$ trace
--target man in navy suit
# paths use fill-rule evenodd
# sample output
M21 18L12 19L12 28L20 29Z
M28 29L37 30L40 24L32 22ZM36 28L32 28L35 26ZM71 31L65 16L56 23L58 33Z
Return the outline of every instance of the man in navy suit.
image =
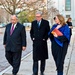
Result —
M11 18L11 23L7 24L5 31L4 38L4 42L3 43L5 47L5 54L6 58L10 64L13 68L12 73L14 74L12 75L17 75L17 73L19 70L21 59L22 50L25 50L26 48L26 34L25 27L18 22L18 19L16 15L12 15Z

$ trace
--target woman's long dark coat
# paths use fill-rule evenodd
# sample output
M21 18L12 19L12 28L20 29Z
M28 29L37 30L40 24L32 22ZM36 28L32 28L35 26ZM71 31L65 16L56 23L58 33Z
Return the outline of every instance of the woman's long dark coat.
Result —
M39 28L36 20L32 22L31 28L30 32L31 38L33 41L33 60L43 60L48 59L48 50L47 46L48 32L50 31L49 22L43 19L42 18L41 23Z
M58 72L63 72L64 64L65 57L67 53L69 41L70 35L69 27L66 25L65 25L61 27L63 35L64 36L60 36L56 37L60 42L63 42L63 46L61 46L56 42L54 38L55 38L51 32L50 31L50 36L49 34L51 42L51 47L52 53L56 66ZM56 24L51 28L56 27L57 24ZM68 39L66 35L65 37L65 32L67 36L68 35L69 36ZM64 33L63 31L64 29ZM63 29L62 30L62 28L63 28Z

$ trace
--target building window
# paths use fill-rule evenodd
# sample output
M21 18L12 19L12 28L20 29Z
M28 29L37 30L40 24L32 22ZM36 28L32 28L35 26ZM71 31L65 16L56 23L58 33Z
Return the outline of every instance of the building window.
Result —
M65 10L67 11L71 11L71 0L65 0Z
M66 15L66 18L69 18L70 16L71 15Z

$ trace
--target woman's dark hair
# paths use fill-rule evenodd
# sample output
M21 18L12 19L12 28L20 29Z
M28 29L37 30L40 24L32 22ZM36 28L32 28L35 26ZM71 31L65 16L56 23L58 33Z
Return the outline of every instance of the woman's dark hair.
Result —
M71 17L70 16L67 20L67 23L70 19L71 21Z
M57 17L52 18L55 20L56 18Z

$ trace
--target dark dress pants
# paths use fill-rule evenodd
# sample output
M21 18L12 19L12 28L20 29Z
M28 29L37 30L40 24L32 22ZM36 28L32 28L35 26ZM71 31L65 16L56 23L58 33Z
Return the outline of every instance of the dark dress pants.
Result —
M38 75L38 66L39 62L37 61L33 61L33 75ZM45 69L45 60L40 60L40 72L43 73Z
M60 47L54 40L52 43L51 49L52 47L52 53L56 66L58 74L58 75L62 75L63 73L64 63L65 57L67 53L68 43L67 42L63 44L63 47Z
M19 70L21 59L21 53L23 52L16 52L6 51L6 55L5 53L6 58L10 64L13 68L12 72L13 74L17 74L17 73Z

